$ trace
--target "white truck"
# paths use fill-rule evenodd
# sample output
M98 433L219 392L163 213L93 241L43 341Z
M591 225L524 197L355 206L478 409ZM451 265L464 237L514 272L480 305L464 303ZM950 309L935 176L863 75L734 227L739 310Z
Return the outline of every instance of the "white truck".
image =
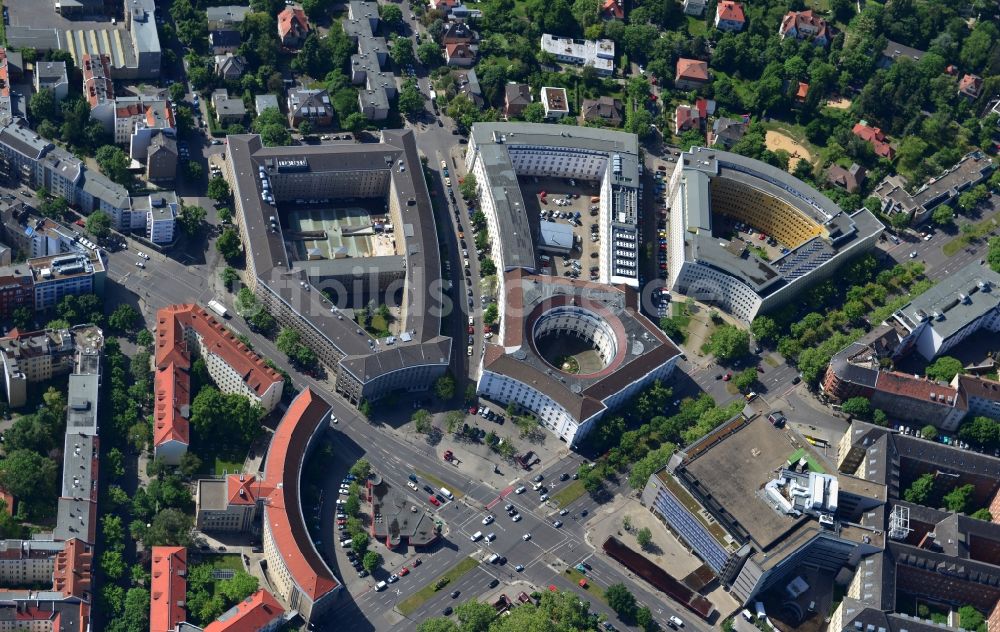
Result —
M214 299L213 299L208 302L208 307L219 316L222 318L228 318L228 311L226 307L220 302Z

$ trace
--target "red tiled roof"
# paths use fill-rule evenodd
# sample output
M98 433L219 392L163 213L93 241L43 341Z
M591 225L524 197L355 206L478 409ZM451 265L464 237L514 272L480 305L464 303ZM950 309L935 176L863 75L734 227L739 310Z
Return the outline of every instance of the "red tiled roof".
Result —
M717 19L745 23L745 16L743 8L739 2L735 2L731 0L723 0L717 4Z
M183 328L192 328L203 338L205 347L215 354L220 356L233 370L242 375L244 380L260 397L274 384L281 382L283 378L275 371L266 365L262 359L237 339L233 333L220 323L204 309L194 304L168 306L157 312L157 351L156 356L157 366L163 366L170 355L177 351L184 353L183 336Z
M183 547L155 546L152 550L152 571L150 587L150 632L172 632L180 622L186 619L186 610L183 604L186 599L187 550Z
M708 81L709 77L708 63L700 60L681 58L677 60L676 73L676 79L680 79L696 81Z
M887 371L882 371L877 374L875 389L878 391L931 403L938 403L944 406L952 406L957 400L958 390L948 385L943 385L931 380L897 372ZM931 394L935 394L933 400Z
M474 56L468 44L461 42L448 44L446 46L446 51L448 58L470 58Z
M309 441L330 410L330 405L311 389L306 387L292 402L275 431L271 440L265 465L264 478L276 487L267 498L264 518L273 536L277 550L297 587L314 602L339 586L337 581L316 550L304 523L299 505L299 470Z
M811 10L797 12L793 11L788 12L784 17L780 26L780 33L785 34L794 28L800 31L807 26L811 28L814 32L814 37L826 37L827 33L827 22L821 18L815 16Z
M278 26L279 34L282 39L291 34L304 36L309 30L309 25L308 20L304 12L301 8L288 6L278 14Z
M676 133L680 133L688 129L695 124L699 119L699 115L698 111L688 105L678 105L675 110L675 129Z
M190 445L189 424L181 409L190 405L190 376L185 365L183 369L172 361L164 367L157 368L154 378L154 445L159 446L169 441L177 441L186 445Z
M880 128L874 128L859 122L852 129L852 133L862 139L872 144L876 154L879 156L891 159L894 155L894 150L888 142L886 137Z
M982 87L982 80L979 76L971 74L966 74L960 79L959 86L959 91L973 97L978 97Z
M616 19L624 19L624 12L621 0L605 0L602 6L602 13L609 17L612 17Z
M81 540L74 538L66 542L65 547L56 557L53 575L53 591L89 600L89 593L91 589L93 552L92 548Z
M801 82L799 82L796 94L796 98L803 100L807 97L809 89L809 84Z
M205 632L255 632L265 627L283 615L284 610L274 597L267 590L261 589L237 605L205 628Z
M121 118L138 116L144 113L144 109L142 105L138 103L130 103L123 106L117 107L115 111L116 117Z
M227 477L227 494L228 504L233 505L252 505L256 503L257 499L267 497L273 490L273 486L265 486L263 481L252 475L238 474L232 474Z

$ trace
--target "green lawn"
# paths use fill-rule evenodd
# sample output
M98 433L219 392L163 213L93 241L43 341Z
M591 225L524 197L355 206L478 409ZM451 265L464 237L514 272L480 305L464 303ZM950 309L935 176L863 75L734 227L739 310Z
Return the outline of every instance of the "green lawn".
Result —
M226 472L231 473L240 473L243 469L243 462L230 461L220 456L216 456L214 462L214 468L215 474L221 476Z
M584 590L605 604L607 603L604 591L599 587L594 584L591 580L574 568L567 568L565 572L567 578L578 586L580 579L587 579L587 586Z
M479 565L479 561L471 557L466 557L444 573L437 577L415 593L400 603L397 607L403 616L407 616L418 608L440 590L447 590L448 586ZM443 579L447 581L440 589L436 588Z
M464 496L464 492L460 490L451 488L442 480L431 474L421 470L415 470L415 474L420 478L430 483L434 487L438 488L445 487L449 489L453 494L456 501Z
M245 570L239 554L218 554L205 557L205 563L209 564L215 569L223 570L227 569L235 571L243 571Z
M575 480L551 496L551 499L560 507L565 507L587 492L581 480Z
M961 234L944 245L942 249L945 255L949 257L954 255L967 246L973 239L986 237L993 230L997 227L997 219L990 218L972 225L974 230L967 234ZM959 226L968 222L959 221Z
M705 36L708 30L704 19L689 15L687 15L687 28L688 32L691 37L699 36Z

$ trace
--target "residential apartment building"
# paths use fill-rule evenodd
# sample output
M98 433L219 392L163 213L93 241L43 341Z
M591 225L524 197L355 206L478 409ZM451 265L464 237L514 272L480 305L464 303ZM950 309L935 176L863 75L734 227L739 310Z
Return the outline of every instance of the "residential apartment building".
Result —
M157 311L156 345L154 386L156 406L154 416L154 451L170 463L177 463L189 445L188 410L190 403L190 383L189 373L192 357L199 357L205 361L210 376L223 393L243 395L268 413L280 402L284 379L204 309L194 304L168 306Z
M32 279L25 266L0 266L0 319L12 323L12 315L20 308L26 308L34 312L34 295Z
M745 14L741 3L730 0L723 0L717 4L714 25L716 29L729 32L738 32L742 30L746 22Z
M96 55L84 54L82 60L81 69L83 77L83 94L91 108L91 117L102 122L109 133L114 127L115 94L111 73L110 58L106 55Z
M234 606L205 628L205 632L275 632L285 623L285 611L274 597L267 590L261 589Z
M34 68L34 85L36 93L42 90L52 90L56 101L62 101L68 95L69 87L69 80L67 74L66 62L60 61L56 62L50 61L36 61Z
M199 530L211 533L249 533L253 530L259 531L259 526L254 525L264 502L273 489L273 485L269 485L253 475L239 474L230 474L222 479L199 479L196 493L196 525Z
M624 121L625 115L625 111L624 106L620 100L605 96L602 96L597 99L585 99L581 107L581 116L586 123L600 123L612 127L620 127Z
M379 25L378 3L370 0L351 0L348 5L348 18L342 23L345 32L357 47L357 51L351 58L351 80L353 84L363 86L359 93L359 109L367 118L373 120L383 120L388 116L390 103L397 93L395 77L388 68L389 52L385 38L376 35Z
M80 325L69 329L59 330L49 329L32 332L12 331L8 337L0 338L0 368L3 374L4 392L8 403L15 408L26 405L28 385L48 381L55 377L70 373L75 367L76 357L81 348L92 347L102 339L101 331L92 325Z
M695 89L709 83L710 79L708 63L700 60L680 58L677 62L674 84L679 89Z
M812 41L816 45L825 46L829 44L833 37L833 30L824 19L819 17L811 10L804 11L790 11L784 17L779 27L779 34L781 38L792 37L796 39Z
M294 127L298 127L303 121L307 121L315 128L324 128L332 125L334 112L328 92L322 89L294 88L288 91L287 105L289 124Z
M288 48L297 48L301 46L310 31L310 25L304 11L299 6L286 6L277 16L278 37L282 45Z
M991 157L978 150L969 153L952 167L943 173L930 179L912 194L908 193L906 180L898 175L888 176L876 186L873 194L882 201L882 212L888 215L899 213L906 213L911 217L914 224L920 224L930 219L933 210L943 204L953 204L961 193L985 181L992 173L996 166Z
M507 119L520 117L526 106L533 102L530 88L527 84L511 83L505 84L505 98L504 113Z
M556 120L560 119L569 114L569 108L567 92L564 88L546 87L542 87L540 93L540 100L543 105L544 109L545 118Z
M153 546L152 551L152 562L150 584L150 632L176 632L178 626L186 619L187 549L183 547L161 546Z
M146 161L146 177L150 182L159 183L172 183L176 177L179 154L176 139L161 131L152 136L147 152Z
M48 310L55 307L65 296L92 293L103 295L106 272L103 261L96 251L88 250L66 254L41 257L29 260L26 265L32 277L34 289L34 306L36 311Z
M128 144L130 157L143 163L147 160L148 150L153 137L162 133L171 136L176 136L176 125L172 108L167 100L158 98L136 97L118 97L115 101L115 113L114 136L116 144Z
M225 125L233 123L241 123L246 116L246 110L245 105L242 99L230 97L227 89L222 88L214 90L211 96L211 102L215 112L216 119L220 124Z
M608 39L592 40L580 40L552 35L545 32L541 38L541 50L552 55L561 62L593 67L600 75L611 75L614 71L615 45L613 41Z

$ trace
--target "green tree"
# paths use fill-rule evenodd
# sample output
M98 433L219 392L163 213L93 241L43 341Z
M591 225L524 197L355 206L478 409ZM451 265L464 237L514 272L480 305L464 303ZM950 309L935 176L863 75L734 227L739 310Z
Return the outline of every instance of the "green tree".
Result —
M99 240L103 240L110 234L111 226L111 217L105 212L101 210L96 210L87 218L85 227L87 231Z
M362 563L363 567L369 574L373 574L374 572L382 562L382 558L380 554L375 551L367 551L362 559Z
M356 495L350 495L344 504L344 508L346 515L356 517L360 510L360 501Z
M650 529L643 527L637 532L636 536L637 542L644 550L649 548L652 542L652 535Z
M129 168L131 161L129 157L123 150L116 146L112 145L106 145L99 148L95 154L95 158L102 172L113 181L124 186L130 185L133 179Z
M224 598L231 604L239 603L257 591L258 587L258 579L242 570L238 570L232 578L224 580L219 584L218 589Z
M417 632L459 632L459 627L454 621L446 617L437 617L422 620L417 627Z
M495 265L491 259L484 259L480 265L480 272L483 277L495 275L497 273L497 269Z
M953 221L954 210L948 205L939 205L932 213L932 219L936 225L943 227L951 225Z
M742 392L748 391L757 381L757 371L755 367L751 366L735 374L732 381L736 388Z
M636 610L636 623L644 630L648 632L655 630L659 628L654 619L651 610L647 606L642 606Z
M464 419L464 412L462 411L452 410L445 414L445 427L448 433L455 433L460 427Z
M411 79L406 82L399 94L398 103L399 110L404 114L408 116L413 116L423 111L424 105L424 99L416 83Z
M992 522L992 515L989 509L983 508L972 513L970 517L974 519L981 520L988 522Z
M396 29L403 23L403 16L402 11L399 6L390 4L385 5L380 5L379 10L381 20L391 29Z
M34 313L32 309L27 307L22 306L15 309L11 316L11 321L14 327L22 330L29 329L34 319Z
M17 499L26 510L25 514L31 519L36 520L52 514L58 489L57 485L58 465L51 459L24 449L10 451L0 462L0 485Z
M463 631L483 631L488 630L491 622L495 619L497 615L496 611L491 604L472 599L455 607L455 613Z
M148 547L155 546L189 546L191 542L191 534L193 527L193 518L177 508L167 508L156 513L153 517L151 522L142 539L144 545Z
M870 416L872 411L871 404L868 398L860 396L850 398L842 403L841 408L842 412L855 417L866 418Z
M450 373L447 373L435 381L435 393L440 400L445 401L451 400L455 396L456 390L456 384L455 380Z
M204 208L199 206L187 205L182 204L177 220L183 232L188 235L194 235L200 232L203 226L207 214Z
M706 346L708 351L714 355L719 362L727 362L749 354L749 332L732 325L723 325L710 336Z
M490 326L497 324L498 320L498 309L494 303L489 304L485 311L484 309L483 318L485 323Z
M414 63L415 57L412 41L406 37L397 37L392 41L390 55L399 68L403 68Z
M468 202L473 203L477 200L478 196L477 181L475 175L469 172L465 177L461 184L459 186L459 191L464 199Z
M915 480L913 484L904 492L903 497L907 502L918 504L923 504L926 502L934 488L935 482L935 475L932 473L926 473Z
M136 338L136 343L139 345L148 349L151 348L154 343L154 339L152 333L146 329L142 329L138 331Z
M125 572L125 565L120 551L107 550L102 553L100 564L101 568L107 578L113 581L117 581L123 577Z
M969 504L975 489L974 485L970 484L966 484L955 488L943 497L945 505L950 511L955 512L966 513L970 509Z
M298 131L303 137L307 137L313 134L314 131L312 123L307 120L303 120L298 126Z
M362 532L352 534L352 539L351 548L354 553L359 556L363 556L366 552L368 547L370 538L366 532L362 531Z
M208 196L220 204L229 200L231 194L229 185L225 179L221 176L214 176L209 181L207 190Z
M987 448L993 448L1000 447L1000 421L995 420L984 416L978 416L964 423L959 429L959 437L965 441Z
M232 262L238 259L241 254L241 243L239 235L235 229L231 226L224 229L216 242L216 248L227 262Z
M430 39L426 39L417 48L417 56L422 64L428 67L432 68L441 64L443 60L441 48L437 43Z
M622 619L633 621L637 606L635 597L623 583L617 583L609 586L605 591L605 597L608 604Z
M411 420L414 424L416 431L422 434L426 434L430 432L432 427L432 416L426 409L419 409L413 413Z
M777 341L780 334L780 330L775 320L768 316L763 315L755 317L749 329L759 344L772 344Z
M33 94L30 100L28 108L32 118L38 121L58 121L58 102L56 101L54 91L50 89L43 89Z
M365 459L358 459L352 466L349 472L360 480L364 481L370 476L372 469L370 463Z
M924 426L921 430L921 434L923 438L932 441L936 439L938 435L937 429L933 426L928 424Z
M130 333L135 330L136 326L141 320L141 316L137 310L129 304L120 304L108 318L108 323L114 330L124 333Z
M221 274L222 281L225 287L230 291L234 288L235 284L239 282L239 277L237 271L230 266L226 266Z
M941 356L926 368L926 374L930 379L950 382L954 376L965 372L961 361L951 356Z

